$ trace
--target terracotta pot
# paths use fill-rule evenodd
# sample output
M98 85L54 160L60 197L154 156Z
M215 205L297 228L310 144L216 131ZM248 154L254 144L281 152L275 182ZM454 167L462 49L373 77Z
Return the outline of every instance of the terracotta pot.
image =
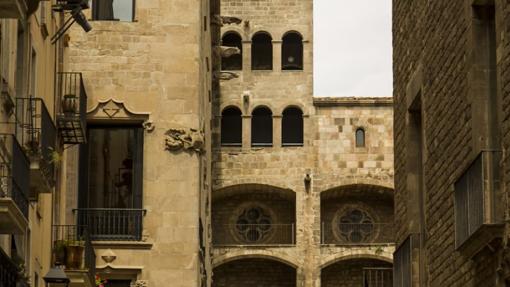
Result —
M73 245L69 245L67 246L66 247L66 264L65 264L68 269L80 269L82 265L83 259L84 248L83 246Z
M65 114L71 114L76 113L77 109L77 100L76 96L71 94L67 94L66 96L65 94L62 100L62 109Z

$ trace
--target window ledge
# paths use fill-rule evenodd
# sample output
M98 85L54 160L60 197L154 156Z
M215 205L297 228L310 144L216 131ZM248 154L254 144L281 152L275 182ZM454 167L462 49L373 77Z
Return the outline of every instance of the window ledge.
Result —
M490 244L496 239L503 237L504 227L504 223L497 223L493 224L484 224L479 228L459 246L456 247L457 251L458 251L467 257L471 258L478 254L483 248Z
M107 249L105 248L118 249L141 249L139 250L148 249L152 249L153 243L154 242L148 241L96 241L92 241L92 245L96 248L102 248Z
M292 248L296 247L296 244L246 244L242 244L222 245L214 245L213 243L213 248L217 249L236 248L254 249L265 248Z

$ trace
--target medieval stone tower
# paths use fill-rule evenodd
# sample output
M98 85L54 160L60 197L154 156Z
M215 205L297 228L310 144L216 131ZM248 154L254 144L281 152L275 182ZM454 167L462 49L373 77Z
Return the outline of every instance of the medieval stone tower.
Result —
M222 46L237 47L240 53L222 59L219 93L213 94L213 145L212 206L211 213L213 249L213 287L253 286L392 286L391 274L393 246L392 226L393 203L392 100L388 98L313 98L313 0L259 0L255 1L221 0L221 16L232 16L233 24L223 26L221 32Z

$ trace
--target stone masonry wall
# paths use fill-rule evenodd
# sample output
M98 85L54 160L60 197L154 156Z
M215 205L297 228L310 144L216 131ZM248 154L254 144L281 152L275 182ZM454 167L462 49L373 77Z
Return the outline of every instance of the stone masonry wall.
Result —
M394 77L394 89L395 111L394 122L395 144L395 223L398 228L397 239L398 245L409 235L412 218L408 203L412 196L405 185L408 179L407 160L413 156L406 145L408 134L406 130L406 116L409 104L406 100L410 85L421 88L423 134L424 140L423 161L425 204L425 247L423 260L426 267L421 276L425 286L496 286L496 252L489 256L485 250L473 261L455 249L454 184L479 151L474 148L480 131L473 127L479 124L472 116L473 112L481 111L482 107L475 105L469 95L473 84L470 72L471 51L480 41L473 41L471 5L489 2L485 1L454 0L450 1L393 1ZM509 40L509 2L495 0L496 22L498 81L497 89L502 101L501 129L503 154L507 154L510 141L508 121L509 109ZM503 181L508 184L508 161L505 156L502 164L505 171ZM412 77L418 73L422 76L420 80ZM504 210L508 213L508 206L502 202ZM502 190L507 193L503 185Z
M127 249L114 242L96 247L98 272L103 272L106 263L100 257L111 248L117 256L114 266L130 266L141 273L135 275L140 279L148 281L149 286L167 286L169 281L174 286L199 286L208 265L202 266L199 250L201 241L208 246L208 220L204 217L209 210L210 172L210 149L206 147L204 153L178 151L174 152L165 151L165 132L171 128L190 128L205 132L205 141L210 144L209 136L211 77L210 67L211 52L209 1L178 0L174 1L136 1L135 22L109 21L91 21L92 31L85 34L77 24L71 30L66 65L68 71L82 72L88 97L88 110L92 109L101 101L112 99L123 102L126 108L133 114L148 114L155 130L144 132L143 207L147 212L143 220L144 242L135 243ZM204 229L204 238L200 239L200 216ZM203 253L207 258L209 253L207 248ZM91 18L89 9L86 17Z

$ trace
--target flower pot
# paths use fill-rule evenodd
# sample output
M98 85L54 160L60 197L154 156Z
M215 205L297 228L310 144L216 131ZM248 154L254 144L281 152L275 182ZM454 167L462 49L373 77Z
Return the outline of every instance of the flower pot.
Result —
M66 247L66 264L65 264L68 269L80 269L82 265L83 259L84 248L83 246L75 245L69 245L67 246Z
M64 114L69 115L67 114L72 114L76 113L77 109L77 99L75 95L71 94L66 94L68 95L64 95L62 101L62 109L64 113Z
M65 242L62 240L60 240L55 242L53 254L54 258L54 265L58 266L61 265L65 265L66 263L66 249Z

